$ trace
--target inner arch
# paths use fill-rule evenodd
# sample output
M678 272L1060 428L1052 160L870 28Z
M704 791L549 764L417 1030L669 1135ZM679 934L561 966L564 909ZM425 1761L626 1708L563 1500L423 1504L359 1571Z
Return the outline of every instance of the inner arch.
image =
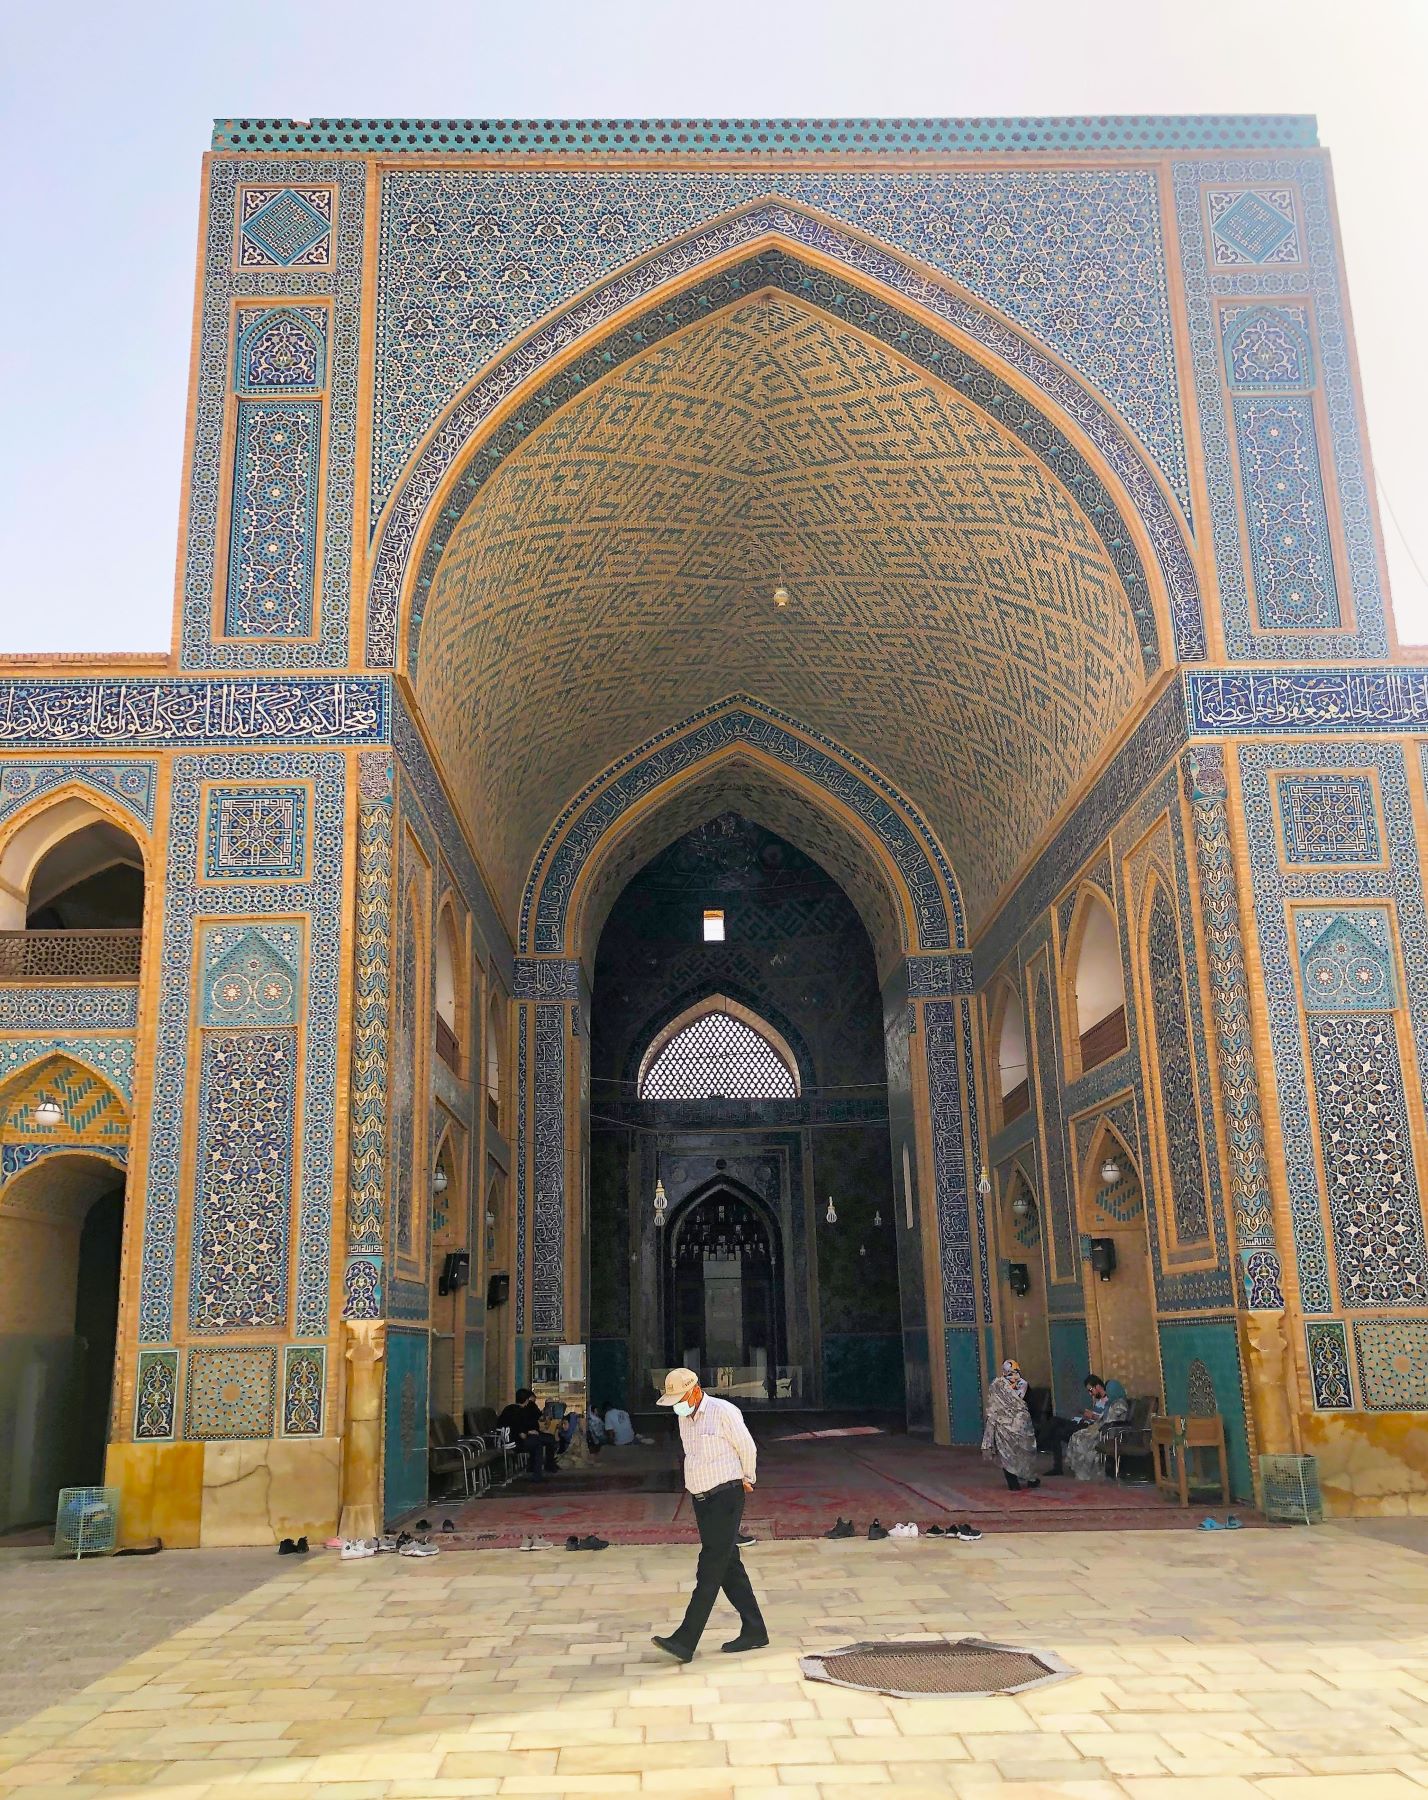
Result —
M1079 502L1009 428L886 348L784 292L763 292L656 345L553 416L501 462L455 528L436 566L422 628L416 692L508 914L545 826L593 774L668 724L739 687L804 719L887 772L947 846L975 924L1136 700L1146 681L1144 645L1120 572ZM780 580L793 596L785 611L771 603Z

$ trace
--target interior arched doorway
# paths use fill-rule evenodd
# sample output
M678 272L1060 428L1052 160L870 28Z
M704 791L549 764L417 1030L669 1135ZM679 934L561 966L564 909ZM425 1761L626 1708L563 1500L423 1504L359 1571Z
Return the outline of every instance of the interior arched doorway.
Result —
M1090 1255L1082 1262L1089 1352L1092 1369L1106 1379L1120 1379L1129 1395L1162 1397L1163 1391L1145 1196L1138 1161L1123 1136L1107 1118L1095 1125L1080 1172L1079 1230L1090 1243Z
M711 1374L715 1391L746 1402L789 1398L785 1351L786 1329L782 1235L776 1215L757 1195L733 1182L718 1181L684 1203L664 1230L661 1334L668 1366L686 1366Z
M145 852L129 818L86 791L75 790L49 795L9 827L0 850L0 980L31 983L83 980L127 983L139 977L145 902Z
M7 1448L0 1465L0 1530L53 1522L60 1487L101 1484L109 1435L119 1310L125 1183L122 1151L55 1147L22 1159L39 1146L15 1142L27 1119L59 1086L34 1091L28 1086L8 1093L3 1125L7 1167L17 1168L0 1190L0 1440ZM45 1078L58 1085L62 1071L54 1070Z

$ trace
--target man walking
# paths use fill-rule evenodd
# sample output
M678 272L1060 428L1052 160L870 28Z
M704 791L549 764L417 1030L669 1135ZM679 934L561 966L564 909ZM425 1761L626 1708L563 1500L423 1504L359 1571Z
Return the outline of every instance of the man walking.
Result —
M737 1407L704 1393L694 1371L679 1367L668 1372L658 1405L673 1408L678 1418L684 1461L685 1484L692 1497L701 1543L694 1590L679 1628L669 1636L652 1638L657 1647L683 1664L692 1660L720 1589L738 1612L741 1623L739 1634L721 1647L728 1654L766 1647L767 1629L739 1553L738 1542L746 1494L753 1489L756 1476L757 1449Z

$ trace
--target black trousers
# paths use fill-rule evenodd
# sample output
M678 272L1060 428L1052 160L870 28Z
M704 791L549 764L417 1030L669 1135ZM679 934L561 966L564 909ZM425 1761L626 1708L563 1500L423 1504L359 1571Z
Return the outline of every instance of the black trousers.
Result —
M1037 1445L1040 1450L1051 1453L1054 1459L1053 1473L1063 1473L1064 1455L1065 1446L1084 1421L1071 1420L1054 1414L1037 1433Z
M737 1538L744 1510L745 1494L741 1481L714 1490L703 1499L693 1501L701 1542L695 1585L683 1620L672 1637L691 1652L696 1649L720 1590L739 1614L742 1633L765 1638L768 1632L739 1552Z

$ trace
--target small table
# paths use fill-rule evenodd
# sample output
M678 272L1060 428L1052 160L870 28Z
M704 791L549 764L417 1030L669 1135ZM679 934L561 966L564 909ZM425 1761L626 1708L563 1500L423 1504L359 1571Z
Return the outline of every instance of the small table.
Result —
M1228 1504L1229 1495L1223 1419L1218 1414L1206 1416L1182 1416L1158 1415L1151 1421L1151 1437L1157 1490L1178 1493L1179 1505L1189 1506L1189 1455L1192 1450L1214 1450L1217 1454L1220 1503Z

